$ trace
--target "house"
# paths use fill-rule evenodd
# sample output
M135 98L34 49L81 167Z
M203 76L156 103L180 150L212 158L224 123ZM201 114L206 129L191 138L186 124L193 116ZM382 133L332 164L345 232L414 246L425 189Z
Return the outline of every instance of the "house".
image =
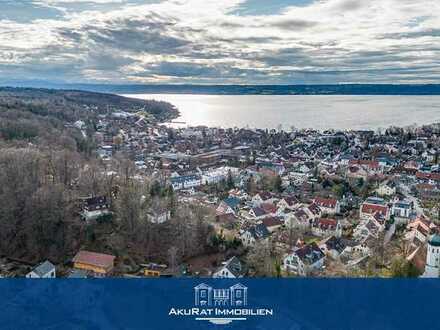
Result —
M273 216L275 216L277 213L277 206L272 203L262 203L260 206L260 208L262 208L266 214Z
M378 214L386 220L389 220L390 215L390 211L388 206L386 205L384 200L380 198L370 197L361 205L360 210L359 218L363 220L367 219L376 214Z
M396 193L397 187L394 181L386 181L382 183L381 183L377 189L376 190L377 194L380 196L394 196Z
M333 219L323 218L319 218L312 221L311 229L314 236L315 235L321 237L332 236L336 236L337 238L341 237L342 233L342 227L338 220Z
M283 264L282 268L288 272L292 272L300 276L305 276L314 271L322 269L324 265L325 259L325 254L318 246L314 241L313 243L305 245L299 248L297 248L291 253L286 256L283 260Z
M286 217L286 218L285 222L287 227L292 228L302 228L304 229L309 227L310 226L310 222L312 219L309 214L310 213L306 212L306 208L302 208L292 213L289 213Z
M362 262L371 255L371 251L369 247L364 242L360 243L356 241L352 240L348 240L344 239L342 241L345 246L344 250L339 254L338 258L341 262L347 266L352 267L350 266L355 266Z
M314 204L315 204L319 206L323 214L334 215L338 213L340 213L340 204L338 200L331 198L325 198L317 197L313 200Z
M98 276L105 276L110 274L113 272L115 256L110 255L82 250L77 253L73 259L73 264L75 269L84 270Z
M317 204L313 203L304 209L308 214L311 217L309 218L315 219L321 217L322 213L321 209Z
M252 200L252 204L255 206L259 206L263 203L273 203L276 199L271 192L260 192L253 196Z
M284 222L278 217L267 217L263 219L262 222L266 227L270 233L274 233L273 232L278 230L283 226Z
M240 278L244 276L246 272L244 267L241 262L238 258L234 256L225 262L222 263L222 266L217 269L213 274L213 278Z
M435 184L440 182L440 173L436 173L422 172L420 171L416 173L416 179L420 182L422 183Z
M254 207L250 209L249 214L252 218L259 219L261 219L267 216L269 216L268 215L264 209L260 207Z
M105 215L110 214L109 205L105 196L98 196L96 197L91 197L84 200L81 214L84 219L88 221L97 219Z
M334 259L335 259L346 249L347 245L344 239L339 238L335 236L330 236L319 243L319 248L327 255L328 255Z
M429 235L437 231L437 226L431 221L423 216L422 216L413 220L408 223L406 229L407 231L405 235L405 239L409 241L414 241L412 240L417 239L422 243L426 242Z
M379 173L381 172L381 168L379 162L374 160L363 160L353 159L351 160L350 160L348 165L350 166L357 167L364 169L369 173Z
M165 265L158 264L154 263L150 263L146 265L143 272L145 277L160 277L167 268L167 266Z
M170 180L172 186L174 190L190 189L195 188L201 186L202 182L201 176L197 175L184 175L186 176L181 176L171 177Z
M289 210L293 210L300 205L300 203L298 199L296 197L292 196L288 196L283 198L278 202L277 207L279 213L282 212L283 212L288 209Z
M393 202L391 209L391 215L393 215L394 216L396 221L400 223L407 223L412 213L413 205L413 203L408 201L398 201L400 200Z
M27 274L26 273L26 278L55 278L56 276L56 269L55 267L51 262L46 260L42 263L36 266L32 271Z
M371 238L376 239L378 238L380 233L384 230L384 226L378 221L374 218L369 218L371 219L364 220L356 227L353 233L353 237L357 242L361 242L362 243L370 239Z
M258 241L265 241L270 235L270 233L266 226L262 223L259 224L255 225L254 225L245 230L240 236L240 237L242 241L243 245L247 247L252 246Z
M163 209L161 210L155 210L151 211L148 215L148 218L150 222L156 224L160 224L164 223L170 219L171 217L171 213L169 210Z
M233 214L235 215L238 210L238 206L240 205L240 199L239 199L235 197L229 197L225 199L219 204L219 205L216 210L217 215L226 214Z

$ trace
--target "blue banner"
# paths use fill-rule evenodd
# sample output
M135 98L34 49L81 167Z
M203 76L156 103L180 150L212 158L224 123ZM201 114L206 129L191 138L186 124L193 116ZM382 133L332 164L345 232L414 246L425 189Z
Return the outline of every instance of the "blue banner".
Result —
M70 280L0 280L0 290L2 294L0 311L1 329L192 329L284 329L295 330L318 329L357 329L435 329L439 327L437 296L440 292L440 280L310 279L251 279L229 280L195 279L152 279L146 280L130 279Z

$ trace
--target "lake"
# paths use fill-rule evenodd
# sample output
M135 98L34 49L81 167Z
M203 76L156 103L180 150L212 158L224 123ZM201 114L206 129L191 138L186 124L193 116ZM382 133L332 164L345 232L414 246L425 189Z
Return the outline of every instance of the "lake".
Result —
M219 127L282 128L287 130L293 127L299 128L330 129L372 129L385 128L392 125L397 126L419 125L440 122L440 96L370 96L306 95L200 95L178 94L132 94L123 96L144 99L151 99L167 101L173 104L179 109L181 116L174 121L186 124L173 124L173 126L192 126L201 125Z

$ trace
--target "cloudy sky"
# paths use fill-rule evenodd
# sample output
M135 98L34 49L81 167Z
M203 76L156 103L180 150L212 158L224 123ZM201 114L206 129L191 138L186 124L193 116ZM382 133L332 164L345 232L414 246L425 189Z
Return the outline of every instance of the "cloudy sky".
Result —
M290 84L345 83L440 83L440 0L434 0L22 0L0 0L0 80L15 79L19 80L32 79L71 82L151 83Z

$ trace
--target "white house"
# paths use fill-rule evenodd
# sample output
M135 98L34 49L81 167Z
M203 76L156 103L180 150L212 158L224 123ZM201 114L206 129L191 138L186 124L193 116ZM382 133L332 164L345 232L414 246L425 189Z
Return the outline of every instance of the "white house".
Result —
M364 242L371 237L372 238L378 238L380 233L384 230L384 226L374 218L373 217L367 220L363 220L355 229L353 233L353 238L357 241L362 243Z
M270 235L270 233L267 228L264 224L260 223L260 224L255 225L245 230L240 236L243 245L247 247L252 246L258 241L265 241Z
M334 259L338 258L341 253L345 250L347 246L344 240L341 239L334 236L332 236L325 239L318 244L319 248L327 255Z
M392 181L388 181L381 183L377 189L376 190L377 194L381 196L394 196L396 193L396 184Z
M105 196L97 196L95 197L85 198L82 209L82 216L86 221L97 219L101 217L111 213L109 208L111 208Z
M201 186L202 182L201 177L198 175L188 175L184 176L172 177L170 180L174 190L188 189L195 188Z
M49 261L46 260L46 261L42 263L37 266L30 272L26 275L26 278L56 278L56 269L54 265Z
M276 201L277 199L271 193L267 192L260 192L253 196L252 200L252 204L255 206L259 206L263 203L272 203Z
M317 244L313 242L313 243L306 245L295 250L291 253L285 256L282 267L285 271L291 272L296 274L300 276L307 276L310 272L322 269L324 265L325 259L325 255L323 251L319 248Z
M242 264L238 258L234 256L225 262L223 262L221 267L220 267L213 273L213 277L216 278L240 278L244 276L245 272L245 270Z
M412 212L412 203L407 201L397 201L392 204L391 213L399 222L407 223L408 222Z

